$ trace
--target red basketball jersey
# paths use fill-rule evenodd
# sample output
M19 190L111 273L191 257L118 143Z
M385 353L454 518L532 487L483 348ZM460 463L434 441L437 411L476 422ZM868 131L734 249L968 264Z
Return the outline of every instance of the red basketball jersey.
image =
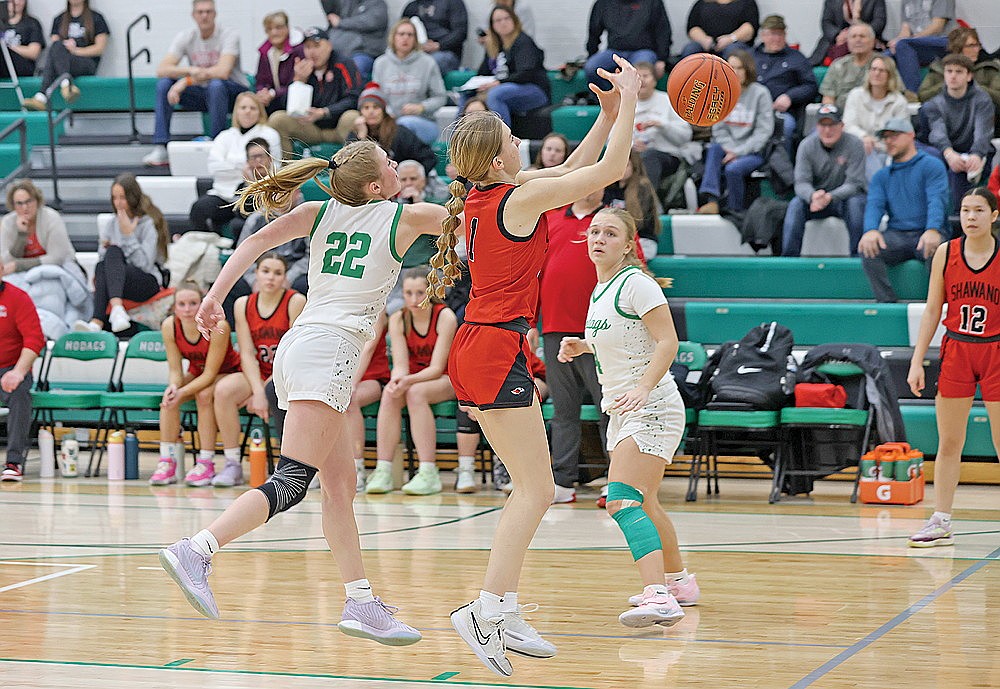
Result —
M259 293L254 293L249 296L246 306L246 318L256 353L262 379L266 380L272 376L274 356L280 339L291 326L291 320L289 314L289 306L290 300L297 292L288 288L282 296L277 306L270 316L265 317L260 314L258 302Z
M203 373L211 341L205 339L199 334L196 342L192 343L186 337L179 319L173 316L175 342L183 359L187 359L189 363L188 372L196 377ZM227 349L219 373L223 374L235 372L240 370L240 361L239 354L233 349L231 338L227 344ZM213 337L222 335L213 333Z
M487 324L510 322L522 316L534 323L539 296L539 276L546 254L548 239L547 222L544 213L539 219L532 234L527 237L519 237L509 234L503 226L502 216L504 207L512 192L516 189L516 185L499 183L481 189L474 187L469 191L465 206L466 238L472 287L465 315L466 322Z
M379 381L383 385L390 380L391 374L385 336L387 330L383 328L376 334L374 350L368 366L363 375L361 380L374 380Z
M947 258L944 270L945 299L948 305L948 311L943 323L947 330L960 336L976 338L1000 338L1000 262L997 258L999 244L995 244L994 253L983 268L974 271L967 263L964 254L965 237L948 241L947 248Z
M442 304L433 304L427 332L421 335L411 321L406 340L409 357L409 373L416 373L426 368L430 365L433 353L437 340L437 326L439 315L446 305Z

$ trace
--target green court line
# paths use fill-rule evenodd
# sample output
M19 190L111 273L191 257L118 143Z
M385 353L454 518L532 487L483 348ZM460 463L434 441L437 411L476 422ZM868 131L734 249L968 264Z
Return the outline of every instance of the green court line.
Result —
M171 662L164 665L164 667L177 667L195 661L191 658L183 658Z
M386 677L357 676L316 673L298 673L275 671L263 671L203 668L199 667L172 667L157 665L150 665L119 663L104 663L92 661L66 661L35 659L0 658L0 663L27 663L43 665L54 665L84 667L138 669L183 672L216 673L240 676L257 676L299 678L310 678L344 680L392 682L402 684L417 684L429 682L428 680ZM500 684L484 682L463 682L464 685L483 687L505 687L517 689L595 689L588 687L560 685L512 684Z
M444 681L448 680L457 675L461 673L458 672L445 672L435 677L431 678L431 681Z

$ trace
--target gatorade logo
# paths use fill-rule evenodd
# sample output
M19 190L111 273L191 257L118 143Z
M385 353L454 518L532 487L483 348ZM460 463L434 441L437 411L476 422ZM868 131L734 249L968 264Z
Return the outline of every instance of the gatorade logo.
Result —
M876 489L876 496L878 500L883 501L887 501L891 499L891 485L887 484L882 484L884 485L879 485Z

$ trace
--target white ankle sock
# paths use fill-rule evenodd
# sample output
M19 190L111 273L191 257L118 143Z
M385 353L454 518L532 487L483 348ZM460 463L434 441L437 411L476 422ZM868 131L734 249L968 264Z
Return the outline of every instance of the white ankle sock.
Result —
M214 450L199 450L198 462L213 463L215 454Z
M355 465L357 471L365 471L365 459L354 459Z
M683 585L689 583L689 574L686 568L679 572L673 573L665 573L665 580L667 583L676 582Z
M392 466L392 460L377 460L376 470L382 470L391 472Z
M501 600L501 612L505 613L512 612L516 613L518 609L517 596L518 596L517 592L505 592Z
M951 522L951 513L939 512L937 511L933 513L932 518L937 517L939 521L946 522Z
M235 447L233 448L224 448L224 456L227 462L241 463L241 452L239 447Z
M465 470L469 470L474 471L475 467L475 456L459 456L458 461L458 465L459 469Z
M160 461L174 461L172 451L174 444L169 442L160 442Z
M422 461L419 462L418 471L430 470L436 468L436 462L426 462Z
M347 596L359 603L373 602L374 598L372 594L372 588L370 582L366 579L360 579L345 583L345 588Z
M503 598L485 590L480 590L479 600L481 604L481 612L482 616L488 619L492 619L498 617L503 610Z
M210 531L204 529L190 539L192 548L194 549L205 557L210 559L219 549L220 547L216 538Z

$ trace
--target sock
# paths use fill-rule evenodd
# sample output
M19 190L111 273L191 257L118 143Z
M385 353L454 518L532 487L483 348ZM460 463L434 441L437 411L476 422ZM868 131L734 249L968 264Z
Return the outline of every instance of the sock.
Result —
M493 619L499 617L503 609L503 598L485 590L481 590L479 598L481 605L480 609L483 617L487 619Z
M354 461L355 463L356 471L365 471L365 461L362 457L361 459L356 458Z
M64 79L61 83L60 86L62 87L66 87L70 85L70 81L68 79Z
M205 449L199 451L198 462L201 463L213 463L215 454L214 450L203 450Z
M235 447L233 448L224 448L224 456L227 462L241 463L241 452L239 447Z
M220 547L216 538L210 531L204 529L190 539L191 545L194 550L209 559L218 551Z
M32 97L35 99L43 103L47 103L47 98L44 93L40 92L38 92Z
M459 469L466 470L474 471L475 467L475 457L471 456L459 456L458 461L458 465Z
M935 511L932 516L933 518L937 517L940 521L945 522L951 522L951 514L949 513Z
M515 614L518 610L517 597L517 592L505 592L503 597L501 600L501 612L506 613L514 612Z
M168 442L160 442L160 461L175 461L172 453L173 445L175 444Z
M689 574L685 567L680 572L672 573L665 573L665 582L676 582L685 586L689 581Z
M360 579L345 583L345 588L347 596L358 603L364 603L373 602L374 598L372 594L372 589L369 580L365 579Z
M376 470L379 470L391 472L392 466L392 460L377 460Z
M429 462L419 461L418 471L422 471L436 468L436 462Z

